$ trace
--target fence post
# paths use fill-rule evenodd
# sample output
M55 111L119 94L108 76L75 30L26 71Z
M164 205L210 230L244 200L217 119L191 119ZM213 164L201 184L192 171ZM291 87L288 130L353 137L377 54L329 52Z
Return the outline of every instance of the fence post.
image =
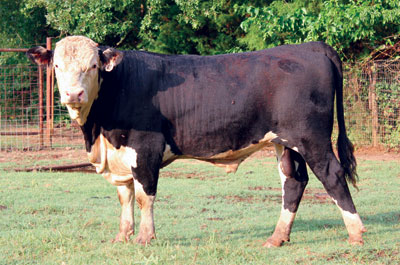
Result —
M373 147L377 147L378 145L378 132L379 128L378 111L377 97L376 92L377 72L376 65L374 61L370 69L370 73L369 78L370 78L369 99L369 106L371 110L372 118L372 143Z
M39 93L38 91L39 97L39 130L40 144L39 148L42 149L44 144L44 134L43 117L44 117L43 113L44 109L43 104L43 70L42 66L38 65L38 69L39 87Z
M50 148L52 148L52 131L53 125L51 112L53 101L52 103L51 88L51 76L52 70L50 65L47 65L46 70L46 122L46 136L49 147ZM47 36L46 41L46 46L47 50L51 50L51 38Z

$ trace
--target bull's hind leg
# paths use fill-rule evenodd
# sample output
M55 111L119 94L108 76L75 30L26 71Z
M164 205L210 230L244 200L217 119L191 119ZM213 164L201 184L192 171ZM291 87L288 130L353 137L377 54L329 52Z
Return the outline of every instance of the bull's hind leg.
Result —
M334 201L340 210L349 235L349 242L353 244L363 245L362 235L366 230L357 212L351 196L347 182L344 175L344 170L337 159L333 152L330 144L325 146L320 143L313 145L313 148L307 148L304 151L304 157L313 172L322 183L327 192Z
M153 207L155 199L155 196L147 195L143 188L142 184L135 180L135 194L136 200L138 205L141 210L141 218L139 230L139 233L135 241L140 244L146 245L146 244L150 243L151 239L155 239L155 231L153 211Z
M308 176L305 162L299 153L296 152L281 145L276 144L275 146L278 163L278 168L281 179L282 189L282 207L280 217L274 231L273 235L267 239L263 246L268 247L276 247L280 246L285 242L290 241L290 234L294 219L303 193L308 181Z
M134 234L134 186L132 182L130 184L122 186L117 186L117 190L122 210L120 220L120 227L119 232L115 238L112 242L119 242L123 241L127 242L132 234Z

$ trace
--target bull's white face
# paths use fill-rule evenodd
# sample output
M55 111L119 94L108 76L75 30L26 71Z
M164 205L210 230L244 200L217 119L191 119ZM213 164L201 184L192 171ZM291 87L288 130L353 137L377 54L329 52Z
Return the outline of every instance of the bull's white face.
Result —
M98 45L88 38L80 36L71 36L63 39L57 43L54 51L53 64L56 74L57 82L61 97L61 103L66 105L72 119L74 119L82 126L85 122L93 102L97 97L100 88L99 69L102 65L100 59Z

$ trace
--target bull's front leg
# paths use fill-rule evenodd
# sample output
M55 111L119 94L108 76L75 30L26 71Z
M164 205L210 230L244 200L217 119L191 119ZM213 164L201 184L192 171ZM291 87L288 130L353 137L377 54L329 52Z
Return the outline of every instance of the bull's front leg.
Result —
M156 195L159 175L159 171L161 166L165 146L164 137L162 134L155 132L145 132L135 131L132 134L132 147L137 154L136 164L131 168L134 180L135 192L135 197L138 205L141 211L141 218L139 232L135 240L137 243L145 245L150 243L151 240L156 238L155 233L155 229L153 213L153 207Z
M137 235L135 242L144 245L148 244L151 240L156 238L155 233L154 219L153 212L153 207L155 199L155 195L148 195L144 190L142 185L135 179L135 197L138 205L141 211L141 218L138 237Z
M134 234L134 186L133 182L129 184L122 186L117 186L117 190L122 210L121 212L119 233L116 236L111 242L128 242L130 236Z

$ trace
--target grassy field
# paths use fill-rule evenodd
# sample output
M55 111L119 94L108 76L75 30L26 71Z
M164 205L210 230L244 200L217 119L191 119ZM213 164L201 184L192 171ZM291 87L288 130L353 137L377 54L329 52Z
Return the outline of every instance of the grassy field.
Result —
M111 244L110 240L118 231L120 208L115 189L99 175L84 173L65 173L49 172L19 173L0 171L0 264L400 264L400 166L398 161L359 160L360 192L352 191L354 200L368 231L364 236L365 244L362 248L351 246L346 242L347 234L338 209L325 195L321 185L312 174L293 228L290 242L278 249L265 249L261 245L272 232L279 216L281 190L274 158L252 158L242 165L236 174L226 175L222 169L194 161L179 161L162 170L155 209L155 215L157 239L149 246L145 247L130 243ZM136 224L139 220L139 211L135 208Z

